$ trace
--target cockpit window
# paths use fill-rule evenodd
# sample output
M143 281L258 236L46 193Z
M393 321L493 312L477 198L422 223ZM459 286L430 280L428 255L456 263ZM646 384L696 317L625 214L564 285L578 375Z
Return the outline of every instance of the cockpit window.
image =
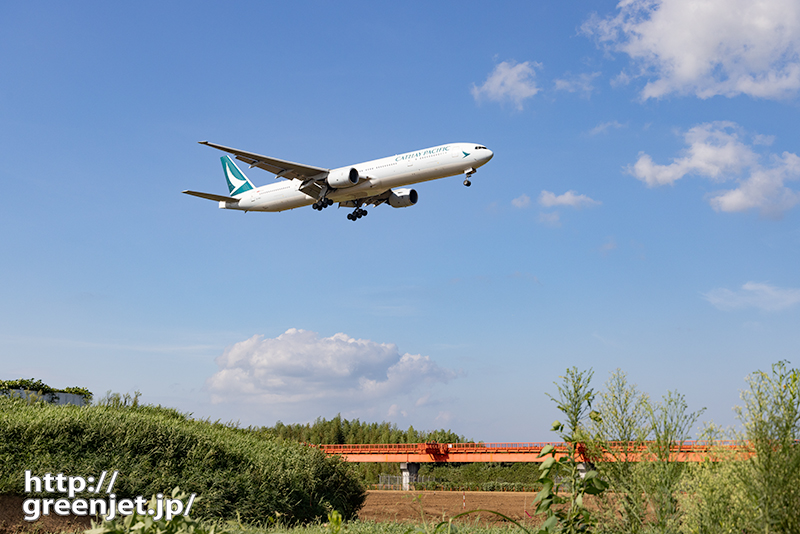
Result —
M484 149L488 149L484 146L476 146L475 149L477 150Z

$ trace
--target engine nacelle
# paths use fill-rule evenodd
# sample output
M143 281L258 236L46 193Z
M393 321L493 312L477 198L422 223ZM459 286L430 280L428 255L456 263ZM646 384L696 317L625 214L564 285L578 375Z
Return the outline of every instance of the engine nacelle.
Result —
M333 188L337 189L350 187L359 183L364 177L359 175L358 169L353 168L336 169L330 173L326 179L328 185Z
M418 193L413 189L399 189L395 190L392 190L391 194L387 200L387 202L391 207L396 208L408 207L416 204L418 200Z

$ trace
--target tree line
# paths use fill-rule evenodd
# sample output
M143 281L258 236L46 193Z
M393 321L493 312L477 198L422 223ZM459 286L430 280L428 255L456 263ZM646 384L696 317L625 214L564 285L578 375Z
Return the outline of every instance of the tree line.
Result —
M412 426L405 430L400 429L396 424L387 422L375 423L362 422L358 419L348 420L338 414L330 420L319 417L312 423L286 424L279 421L273 426L260 428L258 432L268 437L295 441L312 444L392 444L429 442L448 443L461 443L468 442L465 438L449 430L442 429L427 431L418 431Z

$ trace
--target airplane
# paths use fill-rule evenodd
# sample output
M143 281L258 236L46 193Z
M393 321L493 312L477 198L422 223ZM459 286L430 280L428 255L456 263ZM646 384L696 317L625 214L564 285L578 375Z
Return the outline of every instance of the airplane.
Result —
M219 202L219 209L278 212L309 205L319 211L338 202L339 207L355 208L347 217L352 222L368 214L361 206L387 204L395 208L407 207L417 204L418 195L415 189L401 187L423 182L463 174L465 187L471 185L470 179L477 169L493 158L493 152L484 146L472 143L455 143L442 145L348 166L331 169L301 164L239 150L205 141L199 143L234 155L236 159L274 174L283 181L257 187L247 178L229 156L222 156L221 160L229 191L229 196L186 190L182 193Z

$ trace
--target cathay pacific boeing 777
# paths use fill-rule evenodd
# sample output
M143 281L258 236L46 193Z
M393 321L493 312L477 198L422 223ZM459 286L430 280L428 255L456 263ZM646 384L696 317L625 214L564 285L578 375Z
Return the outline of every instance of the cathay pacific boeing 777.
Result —
M387 204L395 208L406 207L416 204L418 197L416 190L408 188L392 189L417 183L461 174L465 175L464 186L470 186L470 177L494 156L492 151L483 146L470 143L456 143L443 145L334 169L330 169L300 164L247 152L203 141L202 144L233 154L239 160L272 173L285 180L256 188L228 156L223 156L221 160L230 195L226 196L187 190L183 193L219 202L219 208L249 211L282 211L310 205L318 211L337 203L342 207L355 208L347 217L354 221L368 214L361 206Z

